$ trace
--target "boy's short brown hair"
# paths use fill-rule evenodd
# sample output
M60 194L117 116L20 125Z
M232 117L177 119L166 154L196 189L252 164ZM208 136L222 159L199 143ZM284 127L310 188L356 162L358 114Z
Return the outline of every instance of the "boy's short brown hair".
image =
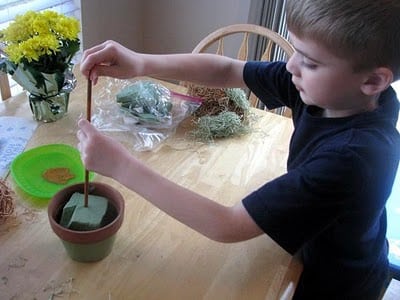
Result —
M400 0L394 0L286 0L286 8L288 29L299 37L313 40L321 43L334 54L342 58L347 58L353 62L355 72L380 67L386 67L392 70L395 81L400 78Z

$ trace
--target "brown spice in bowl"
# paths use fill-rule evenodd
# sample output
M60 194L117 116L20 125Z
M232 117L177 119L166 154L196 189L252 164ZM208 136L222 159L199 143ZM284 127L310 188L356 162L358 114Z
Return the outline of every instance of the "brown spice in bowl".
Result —
M70 169L68 168L59 167L57 168L50 168L45 171L42 175L42 177L46 179L47 181L58 184L65 184L71 179L75 177L75 175L71 173Z

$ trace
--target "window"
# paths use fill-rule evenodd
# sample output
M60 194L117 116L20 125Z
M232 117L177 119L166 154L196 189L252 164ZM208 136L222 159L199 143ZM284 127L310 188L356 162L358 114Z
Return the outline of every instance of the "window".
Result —
M0 29L7 27L10 22L14 19L16 15L20 15L24 13L29 10L38 11L49 9L53 10L68 16L73 16L79 20L81 19L80 4L80 0L2 0L0 4ZM14 95L22 91L22 88L17 84L9 77L10 84L11 90L11 94Z
M278 33L284 37L288 39L288 32L286 24L286 18L284 9L285 5L285 0L253 0L251 3L249 15L249 22L263 26L268 28ZM251 50L254 53L250 54L257 60L259 59L264 52L266 44L266 39L260 37L256 39L255 44ZM276 49L276 52L273 53L273 60L284 60L285 56L284 52L280 49Z
M3 0L0 6L0 28L6 27L10 21L14 19L16 15L24 13L29 10L39 11L47 9L51 9L60 13L67 15L76 17L80 19L80 5L79 0Z

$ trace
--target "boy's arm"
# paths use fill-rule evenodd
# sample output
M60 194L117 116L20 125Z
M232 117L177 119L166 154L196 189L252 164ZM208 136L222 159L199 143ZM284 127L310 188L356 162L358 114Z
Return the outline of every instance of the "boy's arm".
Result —
M81 153L82 160L87 168L100 174L113 178L138 194L171 216L195 230L211 239L223 242L235 242L253 238L263 233L249 215L241 202L232 207L224 206L174 183L150 169L137 159L123 146L111 138L102 134L86 120L80 120L78 124L80 129L77 135L79 142L78 147Z
M245 62L218 55L208 54L181 54L159 55L143 54L132 51L113 41L108 41L85 51L82 58L81 67L82 74L91 78L95 84L99 76L108 76L122 79L127 78L132 78L138 76L156 76L171 79L188 81L208 86L229 87L244 87L243 74L242 75Z
M187 81L203 85L214 87L245 87L243 76L244 61L237 60L224 56L212 54L181 54L159 55L153 55L143 54L145 70L144 73L147 75L161 76L160 77Z
M229 207L222 205L203 196L174 183L150 169L139 161L130 156L125 167L115 173L115 179L137 193L157 207L179 221L211 239L222 242L236 242L246 240L257 236L263 233L261 229L254 222L240 200L235 206Z

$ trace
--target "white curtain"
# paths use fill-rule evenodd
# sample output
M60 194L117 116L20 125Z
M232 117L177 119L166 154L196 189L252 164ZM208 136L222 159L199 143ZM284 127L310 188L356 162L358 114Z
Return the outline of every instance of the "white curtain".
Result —
M249 23L260 25L268 28L280 34L287 39L288 33L285 18L286 18L284 9L285 5L285 0L252 0L251 3L249 17ZM256 60L260 58L265 48L265 38L254 38L251 45L252 56L250 57ZM285 60L286 58L283 52L278 48L273 55L273 60Z
M249 16L249 23L257 24L270 29L278 33L288 39L288 32L286 24L285 5L285 0L251 0ZM267 43L266 38L256 36L258 37L250 37L249 44L249 59L259 60L264 52ZM278 47L274 47L272 50L272 61L283 61L287 60L286 54ZM283 114L285 109L280 107L277 111L278 114ZM265 107L263 103L259 102L259 108L264 109Z

